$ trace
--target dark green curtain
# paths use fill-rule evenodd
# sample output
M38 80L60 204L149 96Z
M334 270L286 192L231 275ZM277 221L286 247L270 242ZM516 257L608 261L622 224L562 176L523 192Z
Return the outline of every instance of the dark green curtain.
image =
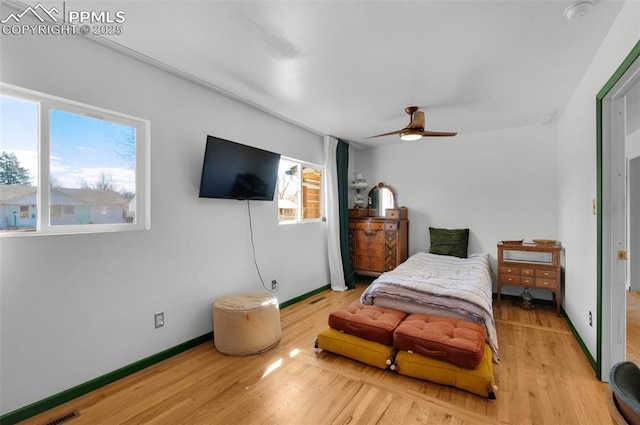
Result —
M353 271L350 260L349 255L348 224L349 186L348 172L349 152L349 147L348 143L338 140L336 156L336 164L338 183L339 217L340 223L340 244L345 284L348 289L355 289L356 287Z

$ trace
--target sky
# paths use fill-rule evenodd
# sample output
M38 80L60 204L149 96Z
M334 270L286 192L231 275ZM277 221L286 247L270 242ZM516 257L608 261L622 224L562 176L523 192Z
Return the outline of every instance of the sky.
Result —
M135 136L135 128L91 117L53 109L50 115L51 128L50 135L50 173L56 185L68 188L80 188L84 182L92 186L101 179L101 174L112 179L117 189L135 192L135 176L133 150L130 142ZM0 95L0 151L14 152L22 166L28 169L34 186L38 184L38 103L5 95Z

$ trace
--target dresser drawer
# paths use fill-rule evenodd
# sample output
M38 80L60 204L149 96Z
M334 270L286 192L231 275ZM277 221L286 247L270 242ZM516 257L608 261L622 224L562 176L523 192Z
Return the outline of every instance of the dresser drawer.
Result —
M554 289L557 288L557 279L539 278L539 277L535 279L535 287L540 288Z
M521 276L515 275L500 274L500 282L498 282L502 284L513 285L520 285L521 283Z
M533 287L535 286L535 278L531 276L522 276L521 281L522 286Z
M553 270L549 270L540 269L536 270L536 277L552 279L557 279L557 272Z
M384 258L360 256L356 256L356 267L359 269L372 271L381 273L385 271L384 264L385 266Z
M385 242L384 232L376 230L363 229L356 232L355 241L356 239L356 246L358 250L364 250L361 252L367 252L372 249L383 250L384 248L384 240Z
M407 212L408 210L405 208L387 208L385 211L385 218L390 219L394 219L407 220L408 215Z
M348 212L348 217L351 218L372 217L376 216L377 214L375 210L366 208L357 208L353 209L349 209Z
M517 267L501 266L500 269L500 273L503 274L519 275L523 272L522 271L521 269Z
M383 230L385 225L384 223L378 222L368 222L364 221L366 222L356 222L355 225L356 229L373 230Z
M384 223L384 229L387 230L398 230L398 222L386 222L388 223Z

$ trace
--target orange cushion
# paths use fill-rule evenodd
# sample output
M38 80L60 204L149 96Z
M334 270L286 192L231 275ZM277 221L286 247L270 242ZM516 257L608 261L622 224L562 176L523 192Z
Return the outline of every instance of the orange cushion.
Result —
M475 369L479 364L484 356L485 348L486 331L482 325L457 319L421 314L411 314L394 330L393 345L400 350L405 350L429 357L438 359L466 369Z
M393 342L393 333L397 326L407 315L407 313L395 310L372 305L365 305L358 302L354 302L331 313L330 313L328 321L330 327L336 330L385 345L390 346Z

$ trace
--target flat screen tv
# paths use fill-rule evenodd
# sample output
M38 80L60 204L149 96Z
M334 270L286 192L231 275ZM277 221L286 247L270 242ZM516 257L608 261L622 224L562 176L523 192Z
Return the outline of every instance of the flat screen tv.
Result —
M273 200L277 178L280 158L280 154L208 135L206 145L201 178L199 197L204 198L216 198L246 200L262 200L269 201Z

